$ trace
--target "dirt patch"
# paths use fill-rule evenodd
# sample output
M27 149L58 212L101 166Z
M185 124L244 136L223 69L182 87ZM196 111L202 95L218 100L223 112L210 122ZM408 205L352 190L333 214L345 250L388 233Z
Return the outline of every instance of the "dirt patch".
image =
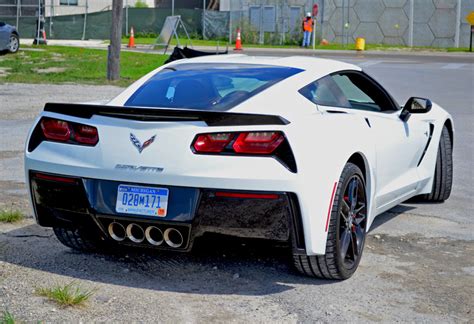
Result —
M26 185L22 183L10 181L0 181L0 210L8 209L15 210L19 210L23 213L29 217L32 217L32 211L29 202L27 194Z
M32 69L37 73L43 74L56 73L61 73L66 71L67 70L66 68L58 67L48 67L50 68L36 69Z
M426 314L444 316L450 315L457 320L463 320L472 319L471 310L474 303L474 297L472 293L474 289L474 274L464 270L474 267L474 243L470 241L451 240L444 238L428 238L417 235L410 235L399 237L394 237L386 235L377 235L378 238L373 237L369 239L368 245L371 253L382 255L391 255L404 264L396 267L393 271L381 273L381 278L395 282L403 290L416 293L415 303L413 307L417 312Z
M10 74L9 71L12 69L10 68L4 67L0 67L0 77L4 77Z

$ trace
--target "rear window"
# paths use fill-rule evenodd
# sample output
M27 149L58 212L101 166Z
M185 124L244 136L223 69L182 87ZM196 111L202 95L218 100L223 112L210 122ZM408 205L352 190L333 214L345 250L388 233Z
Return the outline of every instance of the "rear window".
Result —
M223 111L228 110L278 82L302 71L296 68L248 64L179 64L179 65L167 67L156 74L144 84L130 97L125 106L161 107L166 108L181 108L216 111Z

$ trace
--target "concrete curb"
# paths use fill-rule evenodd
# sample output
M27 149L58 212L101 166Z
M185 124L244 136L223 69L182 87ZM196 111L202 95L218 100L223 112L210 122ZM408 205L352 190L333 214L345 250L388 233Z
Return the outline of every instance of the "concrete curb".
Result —
M241 51L233 51L233 45L228 47L229 53L247 54L251 55L255 54L260 55L264 54L271 55L276 55L280 56L285 55L291 56L296 55L302 55L306 56L314 54L315 56L323 55L369 57L373 56L380 57L384 56L388 57L401 56L459 58L472 59L474 63L474 53L462 52L447 52L425 51L391 50L372 50L360 52L353 50L327 50L315 49L317 50L298 48L270 48L248 47ZM48 45L61 46L70 46L90 48L101 49L106 49L108 45L102 40L48 40ZM159 54L163 51L150 50L151 45L137 44L136 49L128 49L124 43L121 48L131 51L146 51L152 53ZM194 49L199 50L212 52L225 50L226 46L219 46L219 48L212 46L193 46ZM31 44L33 39L23 38L22 43L27 44ZM167 53L170 54L174 46L170 46Z

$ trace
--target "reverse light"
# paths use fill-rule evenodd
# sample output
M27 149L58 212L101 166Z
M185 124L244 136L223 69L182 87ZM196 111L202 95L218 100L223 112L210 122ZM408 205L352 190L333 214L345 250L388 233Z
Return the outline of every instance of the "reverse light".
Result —
M99 140L97 128L91 126L50 118L43 118L40 122L42 132L44 139L72 144L77 144L93 146L97 144Z
M233 149L238 153L251 154L271 154L284 140L284 136L279 132L251 132L249 133L241 133L236 140L233 145Z

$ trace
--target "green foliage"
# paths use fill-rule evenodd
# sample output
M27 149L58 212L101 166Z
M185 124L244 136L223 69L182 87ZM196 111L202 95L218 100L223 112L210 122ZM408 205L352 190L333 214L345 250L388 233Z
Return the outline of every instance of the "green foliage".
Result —
M134 7L137 8L148 8L148 4L145 2L141 0L137 0Z
M24 216L20 211L16 210L0 210L0 222L7 223L12 223L20 221L24 218Z
M68 284L63 286L55 286L51 288L44 287L36 288L35 292L37 295L46 297L50 300L55 302L62 306L74 306L83 305L95 292L95 290L84 290L72 282Z
M0 324L13 324L17 323L17 322L12 314L6 310L4 311L3 311L2 315L0 318Z
M0 61L0 68L5 67L8 72L6 76L0 76L0 82L39 83L52 83L56 84L63 83L102 84L112 84L106 79L107 63L107 51L103 50L61 46L38 46L36 51L31 51L27 46L22 47L26 50L21 51L14 55L5 55ZM164 55L122 51L121 54L121 79L113 84L123 86L127 86L149 72L162 65L168 56Z

